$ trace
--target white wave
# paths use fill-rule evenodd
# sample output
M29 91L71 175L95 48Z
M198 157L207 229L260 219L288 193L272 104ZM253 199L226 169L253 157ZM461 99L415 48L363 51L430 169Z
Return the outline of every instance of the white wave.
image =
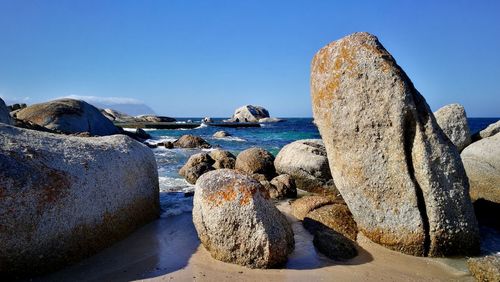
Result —
M201 123L201 125L193 129L199 129L208 127L208 125L204 123Z
M233 136L228 136L227 137L215 138L217 140L234 141L239 142L247 142L247 140L239 137Z
M177 178L165 176L160 176L159 179L160 192L190 192L194 191L195 186L187 182L185 179L181 178Z
M173 142L177 140L177 138L176 137L168 136L162 136L151 139L149 139L145 142L156 145L160 143Z

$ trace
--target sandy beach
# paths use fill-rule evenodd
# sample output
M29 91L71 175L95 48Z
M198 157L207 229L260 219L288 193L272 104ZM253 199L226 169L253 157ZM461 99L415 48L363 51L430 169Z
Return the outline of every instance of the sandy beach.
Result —
M159 219L143 227L124 240L119 242L98 254L53 274L35 279L35 281L127 281L134 280L157 281L335 281L474 281L467 270L464 259L434 259L409 256L392 251L371 242L365 237L358 235L359 255L355 259L345 262L333 261L316 252L312 242L312 236L303 228L301 223L289 215L289 203L283 202L278 206L292 224L295 235L296 246L284 268L263 270L247 268L218 261L212 258L208 252L200 244L189 213Z

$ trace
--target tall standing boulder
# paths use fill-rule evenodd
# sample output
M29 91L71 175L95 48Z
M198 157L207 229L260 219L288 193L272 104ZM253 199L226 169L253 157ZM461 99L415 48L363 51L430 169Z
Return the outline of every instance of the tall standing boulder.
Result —
M498 134L485 138L473 143L462 151L461 156L463 163L469 179L470 187L470 195L473 200L484 199L495 203L500 204L500 134Z
M321 139L306 139L304 140L298 140L284 146L277 155L274 164L277 173L290 175L294 180L298 189L318 193L327 193L336 194L338 193L331 175L329 164L325 147Z
M468 125L467 118L465 110L463 106L459 104L451 104L443 107L437 110L434 115L438 124L446 135L455 146L461 151L467 146L471 143L471 137L470 130Z
M21 110L16 114L16 118L26 122L30 122L49 129L69 134L87 132L92 135L101 136L111 135L120 133L119 129L95 107L81 100L67 99L61 99L48 102L32 105Z
M404 72L375 36L367 33L355 33L325 46L315 56L312 62L311 87L313 114L326 148L333 179L351 211L359 229L372 240L394 250L413 255L444 256L469 254L477 252L479 247L479 232L469 194L468 180L458 151L440 129L428 105Z
M10 126L11 122L11 117L9 112L10 112L4 101L0 98L0 123L9 124Z
M153 153L145 146L123 135L94 138L84 138L27 130L0 124L0 277L36 274L51 271L93 254L130 234L135 229L159 216L159 189L156 163Z
M287 261L287 256L294 250L293 232L289 223L285 217L274 205L269 199L269 195L262 185L252 178L235 170L221 169L204 174L197 180L194 197L193 221L201 242L214 258L222 261L241 265L253 268L268 268L282 264Z

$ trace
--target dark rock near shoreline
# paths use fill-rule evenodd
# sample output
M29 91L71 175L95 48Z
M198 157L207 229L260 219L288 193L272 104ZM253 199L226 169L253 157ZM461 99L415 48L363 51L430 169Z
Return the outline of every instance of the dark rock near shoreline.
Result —
M271 268L285 263L288 255L294 250L294 241L292 228L283 214L270 202L268 193L259 183L250 177L234 170L223 169L206 173L197 180L194 198L193 222L203 245L214 258L225 262L237 264L252 268Z
M306 139L296 141L286 145L280 151L276 157L274 163L277 173L290 175L294 180L298 189L316 193L325 193L339 195L332 178L329 165L325 147L321 139Z
M413 255L445 256L477 254L479 247L479 232L469 195L468 181L457 149L443 133L424 99L391 55L385 50L376 37L367 33L355 33L332 43L321 49L315 56L312 63L311 88L314 119L323 139L328 155L329 163L335 183L349 207L360 230L371 240L394 250Z
M192 135L184 135L180 137L180 138L173 142L174 147L185 148L211 148L211 145L201 137Z
M210 156L208 153L199 153L191 156L183 167L179 171L179 175L183 176L190 184L195 184L199 177L203 174L214 169L212 166L214 164L214 160Z
M122 239L138 227L158 217L159 209L158 177L156 163L153 153L143 145L127 137L120 135L96 138L83 138L53 134L23 129L0 124L0 219L0 276L15 277L49 272L93 254Z
M16 118L26 122L30 122L49 129L69 134L88 132L94 136L103 136L117 134L121 132L112 122L102 115L98 109L91 105L83 101L71 99L61 99L44 103L32 105L17 112Z
M235 169L250 175L255 174L261 174L265 175L267 180L271 180L275 175L274 160L274 156L269 152L261 148L257 147L253 147L240 152L237 157L235 165Z
M461 156L470 184L470 195L473 200L483 199L500 204L500 134L497 134L490 137L484 138L471 144L462 151Z
M350 240L341 234L332 230L323 230L318 232L314 235L313 242L314 246L322 253L329 258L334 260L338 260L342 261L351 259L357 256L358 253L354 243Z
M5 103L0 97L0 123L7 124L12 124L12 122L9 109L7 107L5 104Z
M461 151L467 146L471 143L471 136L468 124L465 110L463 106L459 104L451 104L443 107L437 110L434 114L436 121L446 135L455 146Z

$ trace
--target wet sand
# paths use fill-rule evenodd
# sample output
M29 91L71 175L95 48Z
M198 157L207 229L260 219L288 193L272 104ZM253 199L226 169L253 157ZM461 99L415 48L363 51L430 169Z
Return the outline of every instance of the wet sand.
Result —
M334 281L474 281L466 269L464 259L435 259L414 257L391 251L373 243L363 236L358 236L359 256L352 260L345 262L333 261L316 252L312 242L312 236L303 228L301 223L289 216L295 235L296 247L283 269L256 270L217 261L201 246L192 222L191 213L183 214L159 219L143 227L124 240L114 245L98 254L79 263L52 274L36 279L43 281L119 281L142 280L181 281ZM279 207L286 215L289 211L289 205L283 202Z

